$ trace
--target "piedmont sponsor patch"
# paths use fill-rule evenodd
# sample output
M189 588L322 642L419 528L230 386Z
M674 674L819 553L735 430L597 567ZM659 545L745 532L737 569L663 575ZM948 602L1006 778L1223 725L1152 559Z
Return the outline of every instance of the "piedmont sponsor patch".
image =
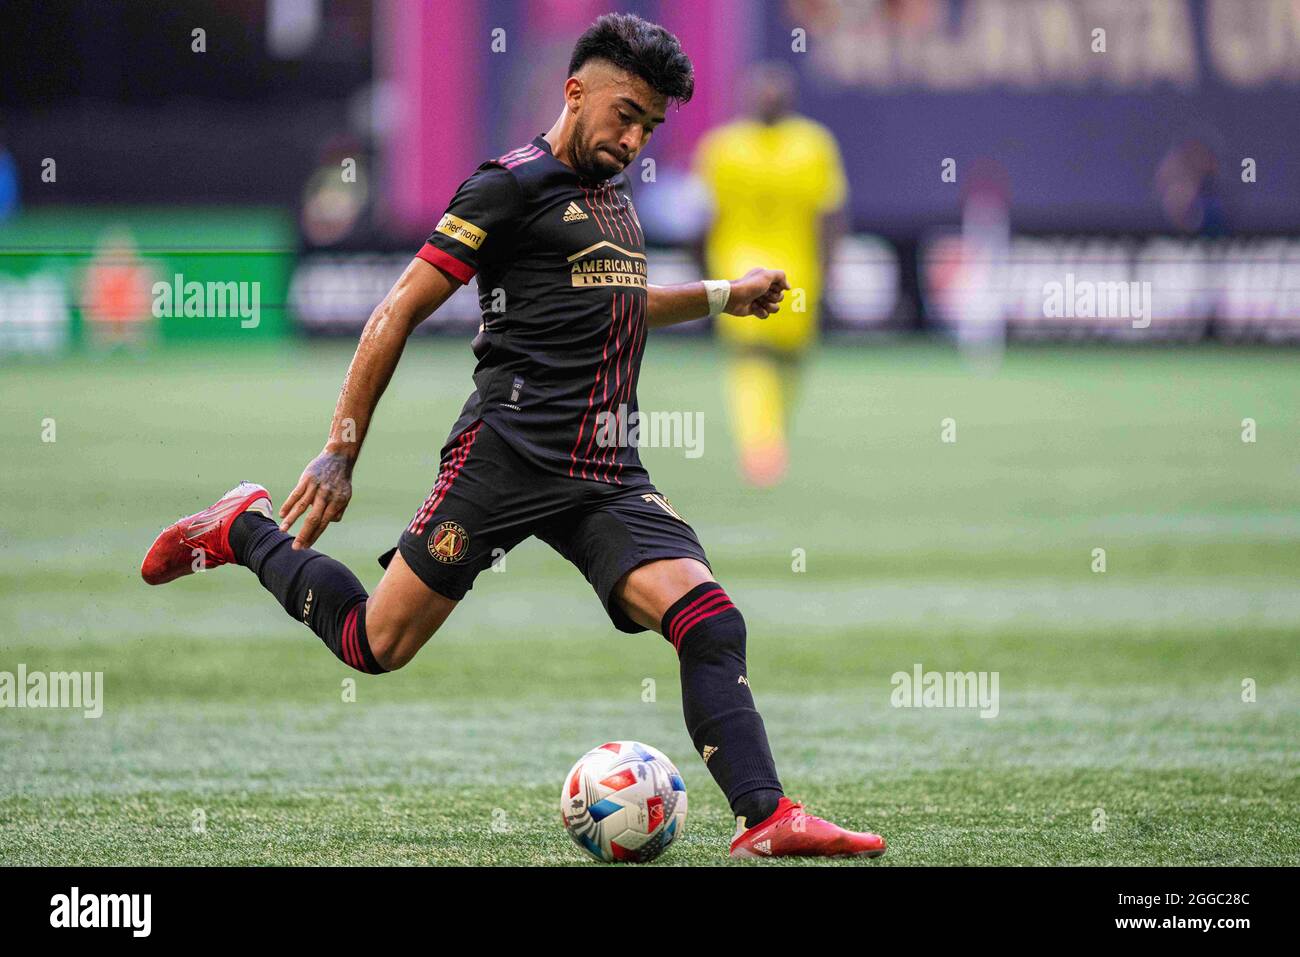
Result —
M487 234L483 229L450 213L445 213L436 228L436 232L452 237L472 249L477 250L482 246Z

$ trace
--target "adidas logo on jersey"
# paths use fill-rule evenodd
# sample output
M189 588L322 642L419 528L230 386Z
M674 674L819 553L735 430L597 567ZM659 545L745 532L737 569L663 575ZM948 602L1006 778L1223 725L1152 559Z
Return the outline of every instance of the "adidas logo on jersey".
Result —
M581 221L589 219L588 215L574 202L570 202L564 213L563 221L567 223L572 222Z

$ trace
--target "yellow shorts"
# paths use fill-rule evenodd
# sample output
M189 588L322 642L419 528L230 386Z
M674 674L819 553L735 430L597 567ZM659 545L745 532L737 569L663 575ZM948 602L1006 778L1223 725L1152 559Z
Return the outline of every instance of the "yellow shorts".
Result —
M753 316L739 317L723 314L717 317L717 327L720 340L732 347L765 349L785 353L801 353L814 344L817 338L821 293L820 282L800 284L799 277L816 277L816 265L803 256L792 256L778 252L762 252L750 249L726 254L715 252L709 257L710 271L719 276L738 277L757 265L787 270L788 280L793 288L785 293L779 312L765 319L759 319Z
M740 348L759 348L788 353L803 352L813 345L817 339L819 302L809 297L804 304L806 308L800 312L791 309L791 297L788 292L779 312L765 319L750 316L740 317L724 314L717 317L717 327L720 339L725 343Z

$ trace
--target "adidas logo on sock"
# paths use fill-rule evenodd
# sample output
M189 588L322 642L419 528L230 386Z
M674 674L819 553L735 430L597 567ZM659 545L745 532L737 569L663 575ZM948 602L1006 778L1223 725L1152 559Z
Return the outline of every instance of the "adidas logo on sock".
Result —
M567 223L585 220L589 219L588 215L572 200L566 209L562 220Z
M707 745L702 749L702 757L707 766L707 764L712 755L717 751L717 746Z

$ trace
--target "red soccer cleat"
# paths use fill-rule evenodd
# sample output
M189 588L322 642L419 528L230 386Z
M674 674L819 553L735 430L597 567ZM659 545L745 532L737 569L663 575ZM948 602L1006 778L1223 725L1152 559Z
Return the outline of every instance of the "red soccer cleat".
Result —
M818 817L806 813L802 805L782 796L774 813L761 823L749 828L739 828L731 844L730 855L737 858L797 856L804 857L857 856L878 857L886 852L886 844L883 838L873 833L848 831Z
M159 585L204 569L235 562L229 543L229 533L234 520L245 511L252 510L272 518L272 505L267 489L252 483L242 482L211 506L197 513L181 519L160 533L144 558L141 568L142 578L151 585Z

